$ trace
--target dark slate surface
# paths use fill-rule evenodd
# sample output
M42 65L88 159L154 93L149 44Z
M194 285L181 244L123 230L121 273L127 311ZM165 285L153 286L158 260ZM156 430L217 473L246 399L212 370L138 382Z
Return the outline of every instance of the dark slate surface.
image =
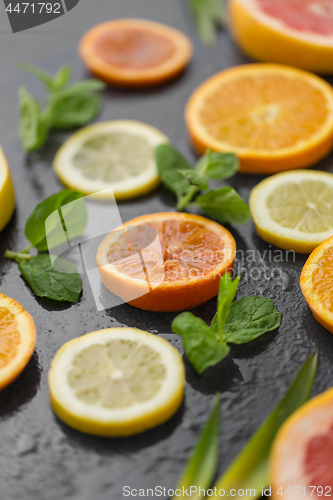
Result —
M284 317L279 331L270 333L246 346L233 348L229 357L218 366L199 377L186 361L187 379L185 401L178 413L165 425L135 437L123 439L103 439L83 435L69 428L56 418L49 405L47 379L50 363L57 349L66 341L96 329L120 325L133 326L163 335L181 350L181 341L171 334L170 325L175 315L145 312L123 305L108 311L97 312L85 277L83 297L78 304L68 307L41 300L36 300L21 278L17 265L2 258L6 248L19 250L25 246L24 227L26 217L38 202L62 188L52 171L51 163L56 150L67 136L60 134L52 136L47 146L40 153L25 157L20 149L16 128L17 86L24 81L32 91L41 93L41 89L33 80L13 70L13 63L17 61L36 62L48 69L55 70L62 64L69 63L74 66L77 80L88 76L76 55L76 43L87 28L100 21L120 17L142 17L164 22L187 32L195 40L195 54L192 64L181 78L169 85L150 91L125 91L110 89L105 92L105 106L100 119L137 119L155 126L169 136L172 142L192 159L196 157L189 145L183 118L183 109L189 96L199 83L217 71L246 61L225 32L220 34L217 49L208 51L197 42L181 0L81 0L77 7L61 18L45 26L15 35L10 32L9 24L2 11L0 22L0 142L8 157L15 181L17 196L17 209L12 221L0 236L0 290L19 301L33 315L38 331L38 340L35 353L26 369L18 380L0 394L0 500L33 500L117 500L123 498L122 489L125 484L135 488L160 485L167 488L174 487L190 451L207 416L215 391L220 391L222 416L219 471L223 471L283 395L301 364L315 348L319 354L319 370L314 392L318 393L332 386L333 341L331 335L316 322L302 298L298 276L307 257L300 255L283 257L283 262L270 262L270 255L280 261L280 255L257 237L252 221L245 226L230 229L236 239L238 250L259 252L263 262L245 262L239 253L237 261L243 276L238 296L256 294L271 297ZM118 205L124 222L137 215L173 209L175 200L165 191L161 189L148 196ZM247 199L252 188L262 177L237 175L230 183ZM193 311L207 321L212 320L216 304L214 300ZM320 164L321 169L332 170L332 156ZM271 279L266 278L275 268L279 269ZM253 252L244 256L253 261Z

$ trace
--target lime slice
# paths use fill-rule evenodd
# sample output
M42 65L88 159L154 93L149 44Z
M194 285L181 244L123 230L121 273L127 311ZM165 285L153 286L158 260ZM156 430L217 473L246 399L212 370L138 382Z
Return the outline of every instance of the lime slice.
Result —
M319 171L297 170L278 174L270 177L261 182L253 189L250 199L250 206L253 218L259 235L266 241L279 247L304 253L309 253L326 239L333 235L333 174Z
M113 328L94 332L69 342L60 349L53 360L49 376L49 384L52 406L60 418L72 427L88 434L111 436L132 435L160 424L172 416L178 410L183 398L185 377L183 364L179 352L165 340L150 333L130 328Z
M112 122L104 122L83 128L72 136L59 150L54 161L54 170L62 182L70 188L98 198L107 198L111 196L106 192L111 188L116 199L127 199L147 193L156 188L160 182L155 161L155 148L162 143L168 142L168 138L158 130L141 122L129 121L114 121Z

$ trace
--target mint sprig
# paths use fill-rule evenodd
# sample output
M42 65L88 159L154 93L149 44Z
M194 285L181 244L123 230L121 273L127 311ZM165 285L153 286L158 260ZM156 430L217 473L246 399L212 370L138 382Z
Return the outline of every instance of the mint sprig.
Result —
M101 98L95 92L104 89L106 84L96 79L90 79L69 85L72 72L70 66L63 66L53 75L33 65L20 63L17 67L35 76L44 86L48 93L44 102L39 102L35 97L31 95L25 87L21 87L19 91L19 113L20 117L19 128L19 133L23 149L28 152L36 150L46 142L49 132L53 129L65 130L86 125L99 113L101 106Z
M239 168L239 162L237 156L232 153L213 153L209 150L202 156L194 167L170 144L162 144L156 150L155 154L158 171L162 181L177 197L177 210L182 211L189 207L197 207L203 209L207 214L223 223L244 224L251 219L249 207L234 189L228 186L213 190L209 190L209 180L225 180L235 175Z
M188 359L198 373L202 373L208 368L217 364L227 356L230 350L229 343L240 344L247 343L269 331L274 330L280 326L282 314L277 311L272 299L255 296L245 297L237 301L233 302L236 295L240 277L233 279L227 274L220 279L217 310L210 327L201 319L188 312L181 313L172 321L172 331L182 337L184 348Z
M216 36L218 28L224 26L226 23L226 0L187 0L191 16L195 25L195 27L204 45L208 46L212 46L216 45Z
M82 193L65 189L45 199L42 203L38 204L26 221L25 234L31 245L18 252L7 250L4 255L9 259L16 261L23 276L36 296L43 297L60 302L64 301L74 303L78 301L82 291L82 280L74 265L67 260L44 253L53 248L66 242L68 238L73 238L83 233L86 227L87 215ZM39 252L36 257L31 254L31 248L36 248Z

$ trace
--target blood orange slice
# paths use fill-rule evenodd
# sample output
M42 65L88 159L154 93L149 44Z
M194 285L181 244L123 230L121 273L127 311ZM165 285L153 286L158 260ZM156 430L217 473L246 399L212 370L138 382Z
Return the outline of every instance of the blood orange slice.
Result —
M136 307L153 311L176 311L191 308L210 300L218 294L220 277L226 272L232 270L236 251L235 239L224 227L201 216L181 213L158 213L141 216L128 222L108 235L103 241L98 249L97 262L102 280L107 288L126 302Z
M229 0L229 15L231 30L240 47L249 55L255 59L262 61L276 62L291 65L319 73L333 73L333 0Z
M99 24L87 32L81 40L79 47L79 53L87 67L100 78L114 85L128 87L142 87L160 84L175 77L186 67L192 57L192 44L188 37L181 32L163 24L137 19L120 19Z
M289 491L291 496L296 499L315 499L319 497L332 496L333 486L333 469L332 465L333 447L333 390L331 389L310 401L293 414L284 424L279 431L276 437L271 451L270 468L273 499L278 499Z

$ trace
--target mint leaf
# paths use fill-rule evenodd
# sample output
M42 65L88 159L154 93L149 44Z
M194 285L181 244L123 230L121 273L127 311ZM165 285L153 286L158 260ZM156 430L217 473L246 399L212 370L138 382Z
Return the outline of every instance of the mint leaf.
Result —
M90 122L100 112L101 106L101 100L99 96L94 94L74 94L72 95L63 95L57 98L52 107L50 122L51 122L51 128L64 130L82 126Z
M254 489L257 494L256 498L260 497L261 488L269 486L269 477L268 473L269 463L269 457L272 445L276 435L282 424L300 407L309 399L315 378L317 369L317 354L312 354L305 362L302 366L284 397L279 404L273 411L232 463L222 475L214 486L219 490L224 489L226 496L231 496L237 500L241 500L243 496L237 494L238 491L250 491ZM233 488L236 493L236 495L230 494Z
M197 487L197 493L191 495L192 500L197 500L202 499L202 495L199 496L199 487L205 490L209 488L216 472L218 461L220 422L220 399L219 394L216 394L209 417L203 429L200 434L198 441L192 452L189 460L175 489L179 489L183 491L191 487ZM175 500L180 497L175 496L171 500Z
M61 97L70 96L81 94L85 94L105 89L106 88L106 84L100 80L96 79L88 79L83 81L77 82L73 84L65 89L61 91L60 95Z
M184 312L177 316L172 323L172 331L182 337L183 343L187 358L194 367L198 373L202 373L209 367L215 365L224 359L228 354L230 349L225 343L218 342L213 332L203 320L196 317L190 312Z
M57 268L62 270L62 272L54 271L49 254L41 254L28 261L23 261L19 264L19 268L23 276L30 286L35 295L39 297L45 297L57 301L65 301L75 303L78 301L82 291L82 281L74 265L63 259L57 257Z
M198 186L201 190L205 190L209 188L209 184L208 180L206 176L201 174L195 170L193 169L184 169L182 170L178 170L178 172L191 182L191 184Z
M228 272L220 278L219 289L217 309L217 315L219 338L221 342L224 336L224 326L232 303L237 293L238 285L240 280L240 276L237 276L233 281Z
M229 187L225 187L197 196L195 202L210 216L222 222L232 223L237 225L240 224L244 224L251 219L251 214L248 206L233 188Z
M42 119L40 107L38 101L22 86L19 91L19 113L20 117L19 126L19 133L23 149L28 152L38 149L44 142L49 129Z
M53 90L53 79L52 75L48 72L43 70L35 65L23 63L19 63L15 66L23 71L24 71L31 74L36 77L39 81L43 83L47 90Z
M64 87L69 81L71 79L72 71L70 66L68 65L64 65L66 66L61 67L58 71L54 76L52 80L52 90L57 91Z
M71 239L83 233L85 229L87 220L87 215L84 200L79 204L68 204L83 197L82 193L65 189L53 195L46 199L36 207L26 222L25 230L25 234L30 243L41 252L49 250L48 243L52 242L50 248L61 244L68 240L63 225L59 223L59 216L58 211L62 206L62 217L65 221L67 231L70 235ZM46 235L45 223L49 216L55 212L55 217L48 221L48 234Z
M224 180L230 178L236 174L239 168L239 161L236 155L232 153L210 153L209 160L205 170L205 174L210 178L214 180Z
M224 4L226 0L188 0L190 11L197 31L204 45L208 46L212 46L216 45L216 32L218 27L224 25L226 16Z
M240 344L246 343L256 338L269 331L274 330L280 326L282 315L277 310L271 299L257 296L252 296L248 297L244 297L231 305L230 311L225 323L224 330L224 340L229 343Z
M178 201L189 191L191 185L187 179L179 172L191 170L191 166L187 160L170 144L163 144L158 146L155 152L155 157L159 175L162 181L177 197Z

